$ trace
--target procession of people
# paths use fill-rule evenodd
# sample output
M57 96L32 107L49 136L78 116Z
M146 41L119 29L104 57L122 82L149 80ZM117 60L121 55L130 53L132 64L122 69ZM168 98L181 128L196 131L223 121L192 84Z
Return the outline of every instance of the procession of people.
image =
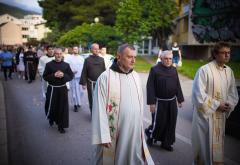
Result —
M30 84L39 77L41 81L41 93L45 102L45 114L50 126L57 125L58 130L61 134L66 133L69 126L69 109L77 112L82 109L84 94L87 94L92 126L92 143L94 147L92 164L127 164L131 165L146 164L154 164L148 149L159 141L161 142L161 147L166 150L172 152L174 151L175 131L177 122L178 108L182 108L182 104L184 104L184 94L181 88L177 67L182 59L182 55L178 46L174 42L172 50L165 50L160 52L158 56L159 60L150 70L146 88L146 95L144 96L139 75L134 69L134 65L136 61L137 52L133 45L127 43L119 45L117 52L115 57L106 53L106 46L100 46L97 42L91 45L91 55L85 59L80 55L78 46L71 47L71 51L68 55L64 55L62 48L50 45L46 46L44 52L40 48L38 55L35 48L31 46L25 47L19 47L14 53L7 46L3 46L0 53L1 66L5 81L8 81L13 78L14 64L19 79L24 79ZM198 165L202 164L207 165L224 164L224 145L225 127L226 119L234 109L238 102L239 97L237 93L233 71L226 65L230 58L231 47L228 43L220 42L213 47L212 54L212 61L205 65L199 68L194 78L192 90L193 117L192 126L192 145L194 153L194 159L193 164ZM145 110L143 105L145 97L152 117L152 122L144 132L143 123L143 113ZM68 102L70 96L71 103ZM87 89L87 93L83 91Z

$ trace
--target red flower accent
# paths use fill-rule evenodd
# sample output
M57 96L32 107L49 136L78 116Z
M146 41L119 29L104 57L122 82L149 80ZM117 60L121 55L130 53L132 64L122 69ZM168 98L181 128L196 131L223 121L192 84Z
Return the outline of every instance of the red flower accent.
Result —
M108 107L110 113L112 111L112 107L111 103Z

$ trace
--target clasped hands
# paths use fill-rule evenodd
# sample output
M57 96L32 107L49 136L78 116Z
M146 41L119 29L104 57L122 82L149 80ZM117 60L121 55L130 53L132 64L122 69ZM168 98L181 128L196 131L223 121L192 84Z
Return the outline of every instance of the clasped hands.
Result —
M217 110L218 110L222 112L229 112L231 109L231 107L229 103L225 102L221 102Z
M60 78L64 77L64 73L62 71L58 70L58 71L54 73L54 76L58 78Z

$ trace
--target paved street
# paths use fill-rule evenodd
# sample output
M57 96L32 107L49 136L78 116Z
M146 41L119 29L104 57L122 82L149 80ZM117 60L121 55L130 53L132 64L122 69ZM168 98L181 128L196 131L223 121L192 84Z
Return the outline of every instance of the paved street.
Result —
M44 111L44 101L41 97L40 90L40 80L36 80L31 85L24 81L15 78L6 82L2 81L4 89L7 119L8 140L9 160L9 164L14 165L76 165L86 165L91 164L91 152L92 148L91 143L91 126L90 113L88 109L86 93L85 95L82 109L78 112L73 112L73 107L71 103L70 114L70 126L66 134L60 134L57 130L56 126L50 127L46 119ZM190 165L192 161L191 139L191 131L192 109L190 96L191 94L192 81L181 76L181 82L185 98L185 102L183 106L179 111L176 134L177 138L174 147L174 152L168 152L160 148L160 143L150 148L150 151L155 163L163 165ZM226 165L231 165L240 164L240 159L238 155L238 150L240 147L240 140L227 136L226 139L226 152L225 157L226 161ZM144 124L146 128L151 120L149 112L145 102ZM141 73L143 88L145 93L146 80L148 75ZM3 80L2 75L0 75L0 80Z

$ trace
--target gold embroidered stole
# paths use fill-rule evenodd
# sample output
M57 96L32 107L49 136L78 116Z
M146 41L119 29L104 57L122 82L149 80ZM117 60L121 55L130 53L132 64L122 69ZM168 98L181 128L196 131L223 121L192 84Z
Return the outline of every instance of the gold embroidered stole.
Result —
M119 73L115 72L114 72L109 69L108 72L107 92L107 97L106 114L107 112L109 126L111 139L111 147L109 148L104 147L103 150L103 164L105 165L112 164L110 165L115 164L115 151L117 143L118 129L119 110L120 110L119 106L120 102L120 95L121 91L120 86L120 80Z
M212 148L213 152L212 154L213 162L219 162L219 163L224 161L224 131L225 125L224 127L225 122L225 118L224 113L217 111L216 112L212 114L212 130L210 130L208 131L212 131L212 140ZM209 67L212 73L213 83L212 91L210 91L212 95L213 98L219 101L222 101L221 85L220 87L221 81L220 74L218 70L217 65L215 62L211 62L210 64L209 62Z
M115 164L116 148L118 140L118 124L120 111L121 85L120 78L120 74L109 69L108 72L108 81L106 85L107 85L107 98L106 113L107 113L110 132L111 140L111 147L109 148L103 147L103 165L111 165ZM143 145L142 143L142 145L144 157L145 157L147 164L151 165L154 164L154 163L151 157L148 149L144 139L143 128L142 124L141 122L142 130L142 135L141 133ZM133 71L132 73L138 93L139 104L142 105L140 94L142 93L141 84L140 86L139 81L137 78L137 73ZM143 109L141 105L141 113Z

